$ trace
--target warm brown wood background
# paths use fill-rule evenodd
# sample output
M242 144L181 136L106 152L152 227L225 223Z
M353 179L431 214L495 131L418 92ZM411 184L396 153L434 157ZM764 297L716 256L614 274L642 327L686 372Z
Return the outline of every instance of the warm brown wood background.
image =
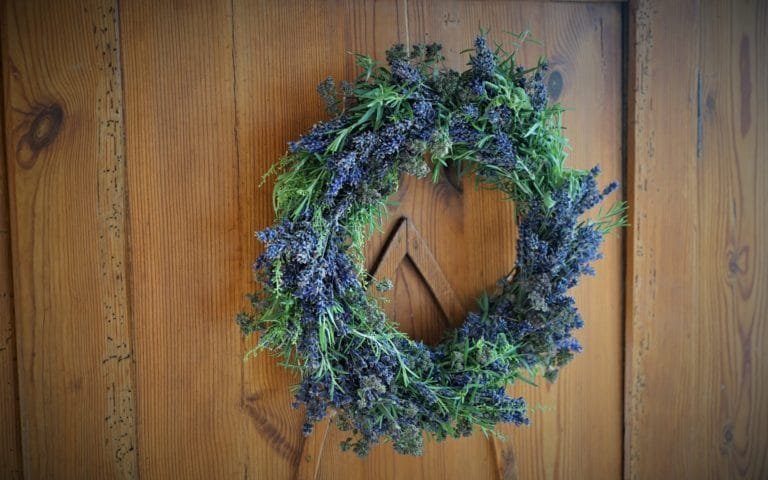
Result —
M5 0L1 9L3 107L0 115L0 341L0 478L411 478L640 478L767 478L768 474L768 119L768 2L720 0L561 2L387 0L292 1ZM451 66L462 67L461 51L482 26L502 41L505 31L532 30L545 45L524 50L528 63L546 53L553 67L548 80L553 98L572 108L565 116L574 166L602 165L607 177L624 179L633 227L608 239L597 277L586 280L575 293L588 324L579 335L586 348L553 386L513 387L534 406L531 428L508 428L509 442L490 441L480 436L428 445L423 458L400 457L382 445L365 461L337 451L338 433L322 426L307 440L301 434L302 413L290 408L290 376L266 354L244 364L240 359L253 340L242 340L231 318L244 304L243 293L253 288L250 265L260 248L252 233L271 223L271 184L257 189L261 175L293 139L323 115L313 87L327 75L350 79L355 73L348 50L382 55L393 42L441 41ZM388 225L369 244L370 267L396 280L388 312L412 335L432 342L513 264L516 234L509 207L492 194L450 177L435 185L409 179L402 185Z

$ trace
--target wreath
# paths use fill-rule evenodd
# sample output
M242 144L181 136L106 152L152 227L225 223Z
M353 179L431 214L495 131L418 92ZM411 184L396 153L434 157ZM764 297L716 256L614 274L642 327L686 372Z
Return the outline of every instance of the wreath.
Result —
M551 381L581 347L571 333L584 324L569 291L583 274L595 274L590 263L601 257L599 247L606 232L624 224L625 205L621 202L589 219L582 216L619 186L615 181L600 191L597 186L598 167L585 171L566 167L567 141L562 134L560 105L549 105L544 77L548 67L544 58L529 70L515 63L517 49L491 48L483 31L470 50L468 69L460 73L444 67L439 44L396 45L387 51L387 68L366 55L355 55L361 73L353 83L326 80L317 87L332 116L289 145L287 154L267 173L277 175L273 195L276 223L256 235L266 248L253 265L262 289L249 296L254 310L238 314L237 321L244 334L260 333L257 345L247 356L265 348L282 358L281 364L300 373L293 407L306 406L305 434L310 435L314 424L333 411L336 427L351 434L340 446L365 457L372 445L390 440L398 453L420 455L426 433L437 440L470 435L475 427L498 436L497 423L528 424L525 399L508 395L506 387L518 380L532 382L539 373ZM459 328L446 332L441 343L433 347L411 339L386 318L374 291L391 288L391 280L373 278L365 269L363 249L366 238L380 226L387 213L387 198L397 190L401 173L439 180L442 170L452 165L460 174L473 174L479 186L499 190L513 202L519 231L516 262L510 274L501 279L495 292L478 299L479 310L468 314Z

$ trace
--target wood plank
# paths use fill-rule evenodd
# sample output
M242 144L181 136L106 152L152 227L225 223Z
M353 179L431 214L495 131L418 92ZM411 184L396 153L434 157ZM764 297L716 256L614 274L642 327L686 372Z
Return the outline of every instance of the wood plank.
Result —
M338 445L348 435L333 428L328 433L315 478L328 479L344 477L378 479L395 478L487 478L495 473L489 463L489 450L485 439L479 436L469 440L450 440L440 445L429 443L423 457L409 457L396 454L389 444L376 446L364 461L339 450ZM391 273L395 286L387 296L392 300L385 307L393 320L412 336L433 343L439 339L448 322L431 292L435 285L427 285L414 261L406 257ZM373 2L350 10L345 22L351 33L346 39L346 50L364 52L384 60L384 51L396 42L409 43L407 9L408 2ZM382 234L374 237L367 246L369 263L379 256L384 244L396 228L401 217L416 221L415 227L425 238L429 233L434 240L434 219L443 214L448 228L457 225L443 209L446 204L456 206L460 203L453 187L443 183L436 189L421 182L406 179L393 200L400 203L400 207L393 212ZM424 246L433 252L439 247L445 255L447 243L440 244L428 240ZM356 71L347 68L344 78L351 79ZM466 458L475 459L469 463ZM425 232L425 227L432 231Z
M127 294L122 104L115 2L94 0L89 2L8 1L4 16L3 77L5 85L5 121L10 189L17 325L24 473L30 478L132 478L136 472L131 341Z
M254 408L242 391L242 349L240 335L233 319L242 302L243 278L249 267L240 254L245 241L251 241L253 225L247 225L248 232L239 235L238 162L235 98L232 3L228 0L215 2L126 2L121 5L121 28L124 40L124 53L127 153L131 163L128 173L132 236L135 334L137 359L138 410L141 420L138 433L140 474L146 478L231 478L235 477L286 478L270 474L280 470L284 457L297 460L300 429L293 425L288 438L272 413ZM270 450L265 440L246 441L245 434L259 429L276 447ZM253 453L260 463L248 460Z
M765 478L768 474L768 388L763 381L768 373L768 265L765 254L768 243L768 169L764 152L768 135L768 96L761 87L768 81L767 39L768 9L764 2L729 2L704 0L669 3L638 1L631 12L636 20L631 31L636 65L629 78L633 84L630 117L633 135L630 146L633 207L629 296L634 306L628 317L627 430L626 471L629 478ZM679 18L688 18L693 28L679 29Z
M429 290L428 294L432 297L434 304L439 307L444 319L443 327L449 327L458 328L462 323L465 312L461 305L459 305L457 296L431 251L428 243L421 235L416 227L408 221L408 256L418 271L417 273ZM439 341L441 337L435 337L435 342ZM439 331L434 333L443 333Z
M316 85L330 74L338 79L352 77L353 57L346 52L370 35L373 19L386 20L372 14L371 2L307 2L294 0L281 2L278 9L273 2L236 1L233 8L239 185L239 261L237 266L238 292L252 291L255 287L249 266L262 250L252 233L271 224L274 218L271 199L272 181L258 189L259 178L285 153L287 142L296 138L318 120L325 118L322 102L315 92ZM314 435L306 440L302 435L303 411L291 409L292 397L289 386L297 382L297 378L278 365L278 359L261 354L245 363L243 373L242 398L250 417L243 425L243 436L247 441L246 463L251 466L253 474L267 478L314 478L318 471L318 461L323 452L325 426L318 426ZM347 477L355 479L355 472L342 470ZM338 447L329 443L327 449ZM251 347L252 339L244 347Z
M606 251L612 263L602 262L595 288L579 295L585 314L610 325L581 335L595 349L579 358L586 363L566 387L566 379L554 389L563 389L558 407L568 412L546 426L546 413L534 412L534 418L542 423L523 438L518 430L511 430L518 444L500 445L499 456L504 471L495 472L497 453L481 436L427 446L424 458L397 457L387 445L376 448L364 462L338 452L334 445L344 437L331 429L317 469L307 468L319 478L335 478L340 475L371 478L486 478L498 475L508 478L516 473L509 460L516 454L525 467L522 477L569 476L575 471L584 476L620 476L621 462L621 400L621 330L622 288L620 238L611 238ZM472 41L478 25L488 25L497 30L527 26L543 34L557 63L561 82L564 77L569 81L559 94L582 115L570 122L575 138L589 138L593 141L576 149L576 164L584 166L597 157L610 176L621 177L621 97L620 8L567 5L516 5L489 3L467 5L449 1L438 5L409 1L407 41L445 41L450 62L455 68L463 65L457 53ZM474 300L482 288L489 287L513 265L515 232L511 206L502 204L498 194L477 191L469 184L456 186L445 180L436 186L406 178L395 199L399 204L383 234L373 238L367 247L373 258L382 249L403 215L418 228L465 309L474 308ZM398 305L405 303L414 320L401 322L406 331L437 338L445 323L428 289L422 288L418 273L405 263L398 271L392 297L395 315L405 314ZM593 455L586 455L579 447L597 431L601 442ZM572 93L567 87L582 83L602 86L588 95ZM592 408L586 414L580 404L566 400L581 396ZM389 44L375 43L372 50L379 55ZM525 392L536 403L541 402L541 392ZM590 116L596 104L601 115L595 119ZM533 24L519 25L522 17ZM567 420L569 428L558 432ZM550 393L550 398L557 399L557 393ZM604 297L589 292L602 292ZM591 383L593 390L583 387ZM539 439L535 446L530 439Z
M353 478L385 479L404 478L488 478L494 476L487 440L478 436L469 439L457 440L451 439L441 444L429 442L422 457L398 456L388 444L376 446L364 461L339 451L338 444L348 435L331 429L316 478L338 478L341 474ZM434 187L427 182L406 177L392 200L400 205L393 209L382 233L371 238L367 246L369 261L376 259L401 218L407 218L408 224L418 230L423 238L425 248L430 250L458 296L453 302L465 307L468 300L455 269L455 261L446 261L446 254L453 258L464 253L458 236L463 228L461 224L462 200L455 186L445 181ZM393 271L394 288L383 296L390 300L384 307L391 319L414 338L435 343L452 319L446 319L431 291L437 285L428 285L412 261L407 258ZM386 2L375 3L369 24L364 27L374 34L355 44L350 50L372 54L383 61L385 50L397 41L407 44L414 42L409 31L412 27L411 2L405 2L389 15L385 10ZM380 25L397 25L397 39L380 33Z
M681 347L681 334L686 339L695 333L686 330L697 327L698 310L693 285L695 272L691 253L695 248L696 226L695 205L687 198L696 198L695 183L696 99L698 45L700 22L698 0L661 4L652 1L634 2L630 14L629 90L628 107L628 179L631 229L628 241L627 302L629 307L626 334L626 393L625 476L629 478L649 478L651 471L664 472L664 476L679 470L680 452L697 439L693 435L682 438L695 415L677 420L679 414L686 415L679 392L694 390L696 380L689 375L681 376L682 365L692 365L694 351ZM680 17L690 18L691 28L682 30L673 26ZM674 232L675 242L666 243L668 232ZM661 425L650 416L663 414ZM671 453L659 456L657 449ZM662 360L668 363L662 370ZM677 438L671 439L673 429Z
M410 41L443 41L451 67L463 69L467 59L458 56L482 27L489 28L492 40L510 41L503 32L529 30L545 44L543 49L530 44L521 57L526 64L533 64L542 53L551 59L552 69L548 82L554 99L571 108L565 115L566 133L574 145L569 164L584 168L599 162L607 179L622 178L622 113L621 6L608 5L488 2L477 3L451 1L443 2L409 2ZM622 350L623 271L620 236L606 238L605 259L597 263L598 277L586 279L576 291L577 302L586 320L586 328L578 334L586 349L565 370L556 384L533 388L516 385L512 391L525 397L532 407L531 428L503 428L510 441L497 443L487 454L501 478L615 478L621 476ZM488 192L476 192L469 182L455 202L420 202L415 219L466 309L475 308L474 300L483 288L489 288L513 266L517 233L510 206L502 206L500 198ZM457 450L450 455L460 462L467 456Z
M339 1L316 5L308 2L291 1L282 3L280 9L254 8L251 2L236 2L235 29L237 64L239 143L241 174L242 235L250 234L252 229L267 226L272 220L270 182L261 190L255 189L256 181L285 150L286 142L295 138L315 122L323 118L321 102L314 91L314 86L330 74L339 79L352 79L356 73L350 51L373 53L383 59L385 49L398 40L404 41L405 2ZM359 460L352 455L338 452L339 432L332 426L324 442L315 437L325 435L323 426L305 443L297 478L360 478L383 468L391 470L391 461ZM284 434L294 438L300 428L301 412L291 412L287 387L294 379L275 366L275 360L265 356L248 362L245 391L260 392L257 405L278 420ZM251 262L257 253L258 243L250 239L244 248L243 264ZM287 31L291 31L291 43L296 46L289 55L281 48ZM244 289L253 289L251 273L243 272ZM274 465L276 461L273 453L266 463ZM263 453L254 448L250 453L254 457ZM262 455L271 455L271 449L267 449Z
M22 461L19 412L15 324L13 298L13 285L10 228L7 168L4 142L6 137L0 132L0 386L0 458L0 477L12 479L22 478ZM2 108L0 108L0 129L4 126ZM0 92L2 92L2 78L0 74Z
M375 258L374 266L368 269L369 273L380 281L387 279L393 280L393 291L382 294L372 284L370 288L371 294L386 300L381 303L381 308L390 320L397 323L414 338L431 345L437 344L442 338L443 330L452 326L457 327L460 323L453 325L449 322L461 322L465 312L452 286L445 277L428 244L408 218L402 217L394 221L394 230L386 241L382 251L368 256ZM430 318L438 317L438 323L425 321L425 317ZM415 296L419 299L412 301Z

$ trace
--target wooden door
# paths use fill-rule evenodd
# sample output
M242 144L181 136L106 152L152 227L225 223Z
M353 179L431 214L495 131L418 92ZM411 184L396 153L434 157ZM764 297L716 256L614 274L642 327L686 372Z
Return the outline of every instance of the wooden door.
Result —
M766 137L766 2L680 1L334 0L9 0L1 2L2 86L0 192L0 478L512 479L557 478L764 478L768 423L766 296ZM259 189L260 178L293 140L324 115L314 87L328 75L350 80L356 73L350 51L379 56L393 43L442 42L449 66L464 68L461 54L482 26L494 40L509 40L504 32L530 30L544 46L529 45L522 53L527 64L546 54L552 67L547 80L552 99L569 107L564 120L573 146L569 163L581 167L602 166L604 178L626 180L632 227L607 239L596 277L585 279L575 292L587 326L577 334L585 348L553 385L512 387L531 404L531 427L505 428L507 442L475 437L426 444L424 457L401 457L384 444L364 460L338 451L339 433L324 424L309 439L302 436L303 413L290 407L293 378L268 355L241 361L254 339L242 340L233 318L254 286L250 265L262 248L252 235L272 222L271 182ZM511 207L492 192L476 190L471 180L449 175L436 184L405 178L383 231L368 242L368 265L396 283L386 310L412 336L432 342L474 306L474 299L514 265L516 233Z
M586 351L567 367L558 383L534 388L515 385L515 393L525 396L532 406L532 427L504 428L508 441L489 440L482 436L427 444L423 458L398 457L389 445L377 449L364 461L338 451L337 445L346 435L331 428L324 441L304 449L301 461L309 463L319 478L510 478L572 477L577 478L618 478L621 474L622 425L615 420L622 415L622 257L620 236L608 237L605 259L598 263L598 277L587 279L577 292L577 298L589 325L579 334ZM594 5L535 3L516 4L501 1L477 3L409 2L398 23L398 36L372 39L364 48L381 56L391 42L442 41L450 67L463 69L468 57L459 54L482 25L491 29L491 40L511 40L502 32L529 29L537 34L545 46L530 45L525 49L524 62L535 63L539 55L546 55L552 62L548 83L553 99L573 108L565 115L567 134L575 140L570 162L582 168L600 164L607 178L623 178L621 8L618 4ZM405 177L383 232L368 242L369 268L395 281L386 308L389 315L414 337L436 343L446 328L461 322L466 311L475 310L477 297L513 268L517 234L512 207L498 193L478 190L472 178L460 179L451 174L437 183ZM588 92L575 90L578 85L590 85ZM373 9L374 24L380 11ZM587 452L578 446L591 444Z
M588 281L578 294L590 326L581 335L587 350L557 385L517 390L533 404L533 428L509 429L510 443L492 442L481 436L429 445L423 458L396 457L390 446L381 446L366 461L338 451L339 434L333 430L304 439L301 435L302 412L291 410L289 386L295 380L266 355L242 365L241 357L250 342L242 342L231 319L253 286L249 265L260 249L251 232L272 223L271 185L258 189L259 178L285 150L285 145L323 115L313 87L327 75L350 79L356 74L348 51L370 52L380 58L394 42L442 41L451 66L461 68L466 59L459 55L482 27L490 28L495 40L504 40L503 31L532 30L546 45L527 49L524 60L533 64L541 53L551 57L550 87L553 97L575 109L566 118L575 146L572 163L584 167L600 162L609 178L621 177L621 5L395 2L155 2L122 3L118 19L103 1L81 7L60 5L61 15L82 20L54 50L39 50L65 65L90 65L89 84L78 83L82 75L63 66L47 85L46 62L26 61L21 34L40 37L47 27L39 24L42 12L18 4L10 12L19 24L8 70L12 145L22 142L21 115L53 124L56 149L22 152L13 166L17 209L29 209L53 196L62 200L42 218L18 216L20 249L30 242L61 255L66 264L51 264L50 299L18 298L22 312L48 312L39 301L55 301L58 311L38 314L42 323L19 324L22 408L31 424L24 437L30 476L54 476L61 470L91 477L144 474L150 476L286 478L297 474L312 478L486 478L518 472L525 477L573 474L592 477L621 474L621 259L618 236L610 239L598 279ZM370 242L371 260L380 255L387 238L402 235L402 254L390 268L394 281L393 318L416 337L435 341L450 322L459 322L478 294L513 266L515 238L512 206L453 178L435 185L409 180L402 186L385 232ZM93 461L81 462L80 450L47 445L48 437L76 444L82 431L104 433L87 437ZM20 289L39 278L31 256L19 263ZM99 414L87 416L92 425L75 427L81 405L91 405ZM62 376L45 355L43 351L72 363ZM83 330L79 315L107 320L97 329ZM575 446L590 441L598 447L586 455ZM77 240L91 237L98 248L92 252ZM93 52L78 51L95 37L99 42ZM17 80L16 68L41 83ZM87 144L92 129L99 129L99 144ZM67 417L69 421L36 420L36 415ZM45 320L48 314L68 317L69 323ZM93 291L99 291L106 303L88 301ZM125 242L130 241L130 268L124 261ZM130 298L126 294L125 273L131 277ZM580 85L589 85L588 94L575 92ZM29 285L28 292L40 292L43 285ZM37 388L42 374L49 390ZM70 292L54 289L65 282ZM46 451L46 459L30 453Z

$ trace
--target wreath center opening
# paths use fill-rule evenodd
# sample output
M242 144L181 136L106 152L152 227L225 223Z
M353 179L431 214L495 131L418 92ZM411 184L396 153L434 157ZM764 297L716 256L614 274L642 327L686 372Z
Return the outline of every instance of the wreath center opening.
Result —
M376 286L370 286L371 293L384 299L382 308L389 318L398 325L413 339L431 346L438 344L445 330L458 327L465 313L451 282L437 260L430 244L422 235L413 220L407 216L401 216L394 223L392 229L379 252L375 255L375 259L369 271L373 277L393 282L392 289L386 292L374 292ZM439 327L432 322L435 318L439 318ZM425 303L425 295L429 299Z

